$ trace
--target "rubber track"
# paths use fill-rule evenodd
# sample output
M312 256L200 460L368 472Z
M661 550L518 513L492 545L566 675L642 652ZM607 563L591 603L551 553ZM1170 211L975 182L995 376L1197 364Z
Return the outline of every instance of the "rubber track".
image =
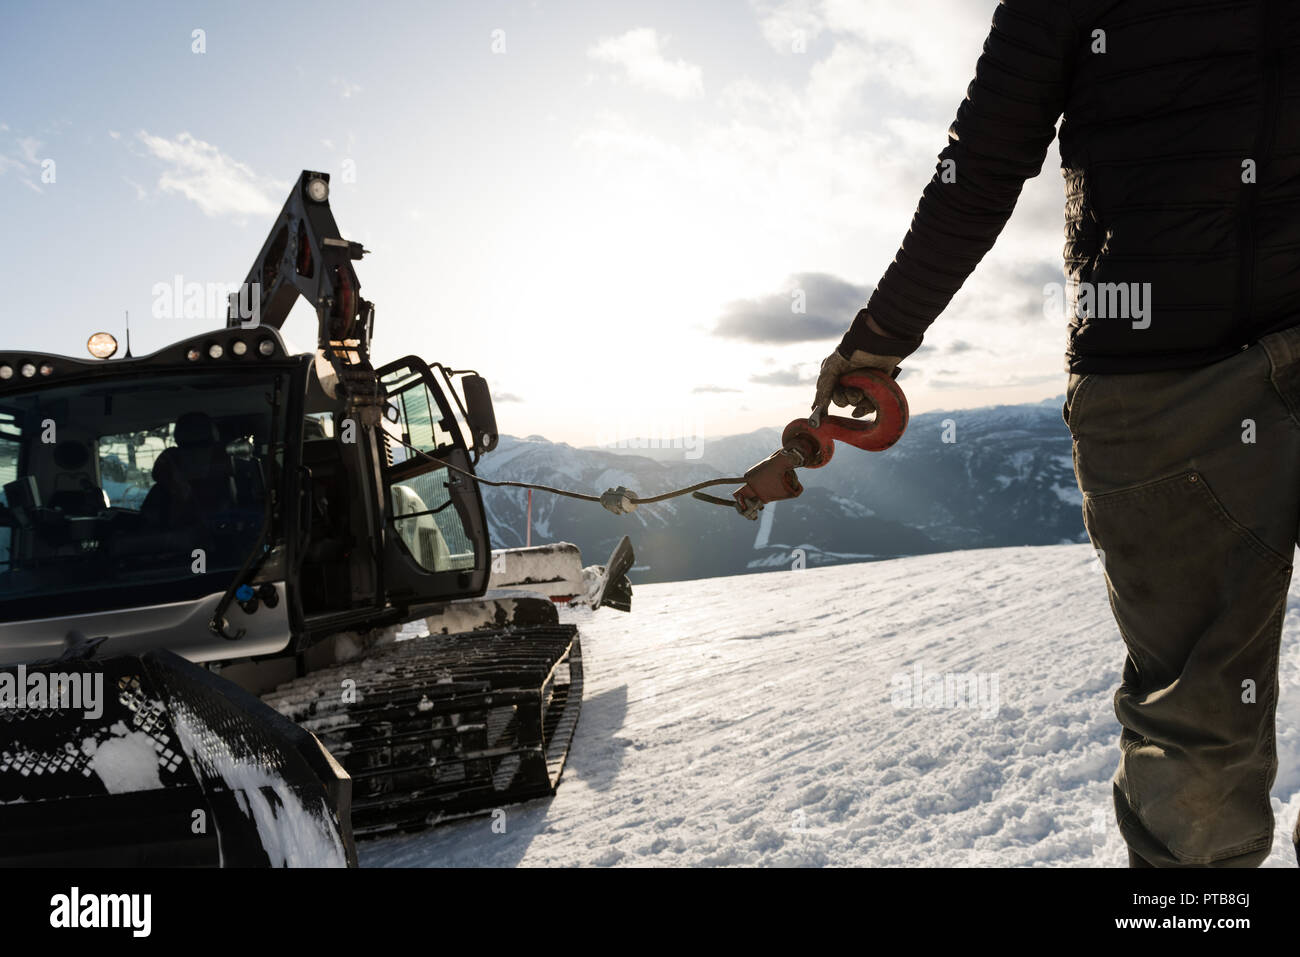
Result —
M559 624L410 639L385 646L362 660L336 665L289 683L264 696L263 701L316 735L353 778L353 831L358 836L371 836L399 830L413 830L555 792L562 774L579 715L583 683L580 639L575 625Z

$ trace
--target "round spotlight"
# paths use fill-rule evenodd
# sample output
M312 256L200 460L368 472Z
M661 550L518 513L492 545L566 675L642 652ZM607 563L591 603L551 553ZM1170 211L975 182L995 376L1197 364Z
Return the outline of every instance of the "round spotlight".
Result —
M5 364L0 366L0 379L5 380L11 379L14 373L12 366Z
M49 363L43 363L39 369L41 376L46 377L52 375L54 371L54 367Z
M308 181L306 189L308 197L315 202L324 202L328 197L328 184L324 179L318 178L313 178Z
M271 356L275 350L275 341L269 338L263 338L258 344L258 352L263 356Z
M224 349L220 343L213 343L208 348L208 354L211 359L220 359L224 353Z
M231 352L237 357L246 355L248 347L246 343L242 340L236 340L231 343Z
M190 361L197 361L201 358L202 354L200 350L196 348L190 348L187 353L187 359Z
M93 357L100 359L107 359L113 356L118 348L118 344L114 336L106 332L97 332L90 337L87 342L87 349Z
M37 370L35 365L31 363L24 363L20 369L22 377L31 378L35 376Z

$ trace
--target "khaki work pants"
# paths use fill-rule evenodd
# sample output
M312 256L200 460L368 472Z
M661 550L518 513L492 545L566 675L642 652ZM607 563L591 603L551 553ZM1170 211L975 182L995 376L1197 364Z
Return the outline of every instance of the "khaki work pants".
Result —
M1204 368L1151 373L1071 375L1063 414L1074 439L1074 467L1083 496L1084 523L1103 568L1112 609L1128 653L1113 704L1122 728L1121 755L1113 786L1118 825L1130 848L1154 866L1257 866L1269 853L1275 829L1269 794L1277 769L1275 734L1280 638L1300 517L1300 331L1299 327L1265 337L1232 357Z

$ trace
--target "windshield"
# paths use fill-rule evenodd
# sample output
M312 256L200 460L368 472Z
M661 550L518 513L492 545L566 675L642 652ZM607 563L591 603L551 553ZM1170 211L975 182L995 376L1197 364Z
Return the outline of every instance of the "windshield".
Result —
M264 520L275 375L150 374L47 389L0 398L0 620L47 617L55 614L183 600L223 589L255 546Z

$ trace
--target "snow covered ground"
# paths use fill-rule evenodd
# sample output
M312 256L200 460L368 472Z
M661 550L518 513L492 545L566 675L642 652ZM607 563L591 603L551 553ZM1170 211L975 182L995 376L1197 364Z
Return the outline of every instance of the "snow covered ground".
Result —
M507 809L504 822L482 817L412 836L361 844L363 866L760 865L981 866L1123 866L1126 857L1111 811L1109 780L1116 762L1118 726L1110 703L1124 656L1096 561L1087 544L954 552L884 562L638 586L630 616L604 610L582 622L587 681L585 700L568 767L556 797ZM1278 737L1281 766L1273 795L1278 834L1268 866L1296 866L1289 836L1300 802L1300 587L1292 587L1284 635ZM963 674L938 707L907 705L920 667L922 689L930 674Z

